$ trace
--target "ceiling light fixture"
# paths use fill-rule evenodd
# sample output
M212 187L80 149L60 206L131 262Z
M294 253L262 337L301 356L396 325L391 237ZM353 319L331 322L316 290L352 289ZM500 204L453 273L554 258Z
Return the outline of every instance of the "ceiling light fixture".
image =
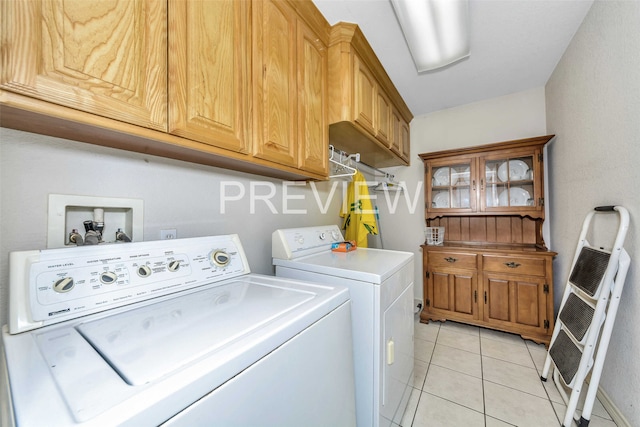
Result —
M429 71L448 65L469 56L470 52L468 24L468 0L390 0L392 4L417 68L418 72Z

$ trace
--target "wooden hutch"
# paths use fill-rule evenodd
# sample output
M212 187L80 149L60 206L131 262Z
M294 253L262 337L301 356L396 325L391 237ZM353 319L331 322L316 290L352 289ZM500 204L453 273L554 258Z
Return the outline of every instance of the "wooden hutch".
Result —
M554 326L553 276L552 261L556 253L548 250L543 239L542 230L545 213L543 146L555 135L549 135L467 148L420 154L425 166L425 215L427 227L445 227L444 243L440 245L423 245L424 303L420 317L422 322L451 320L519 334L524 338L548 345Z

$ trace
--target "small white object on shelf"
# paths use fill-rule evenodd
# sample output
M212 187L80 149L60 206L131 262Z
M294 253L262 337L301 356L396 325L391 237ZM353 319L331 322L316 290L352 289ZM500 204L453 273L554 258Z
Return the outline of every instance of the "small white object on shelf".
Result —
M425 241L427 245L442 245L444 240L445 227L426 227L425 232Z

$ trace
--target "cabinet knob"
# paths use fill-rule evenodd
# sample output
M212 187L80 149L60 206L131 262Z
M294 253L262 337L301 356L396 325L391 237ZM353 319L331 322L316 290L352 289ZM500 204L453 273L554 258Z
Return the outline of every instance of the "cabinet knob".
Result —
M453 263L457 261L457 259L452 257L448 257L444 258L444 260L450 263Z
M503 264L509 268L516 268L520 266L521 264L514 262L507 262Z

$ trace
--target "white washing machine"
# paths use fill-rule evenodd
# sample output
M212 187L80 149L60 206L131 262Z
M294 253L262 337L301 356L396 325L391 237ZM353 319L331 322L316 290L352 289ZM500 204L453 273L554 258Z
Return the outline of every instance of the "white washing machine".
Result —
M94 426L117 425L144 426L355 426L355 400L349 292L345 287L322 285L250 273L244 252L237 235L10 253L10 324L3 327L4 365L0 377L8 377L2 389L11 401L3 421L20 426Z
M348 287L351 296L352 306L353 349L355 374L357 423L359 427L375 427L399 424L407 405L413 380L414 356L413 332L414 328L413 292L414 263L412 253L377 249L361 248L345 253L331 251L332 243L343 241L343 237L338 227L334 225L276 230L272 236L272 253L276 276Z

